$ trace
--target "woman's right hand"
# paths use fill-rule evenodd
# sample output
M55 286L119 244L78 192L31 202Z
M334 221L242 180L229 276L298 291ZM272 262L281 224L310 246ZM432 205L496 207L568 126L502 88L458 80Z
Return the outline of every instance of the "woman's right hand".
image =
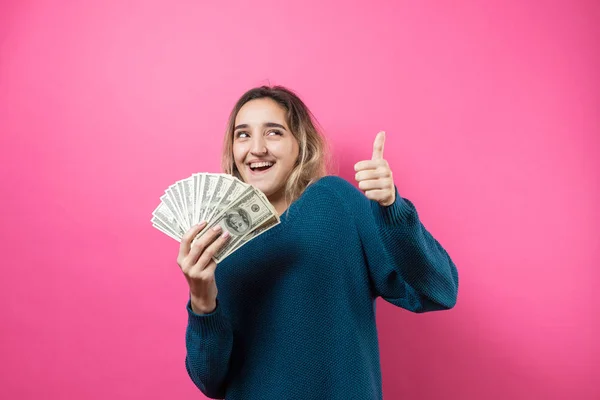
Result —
M226 242L230 235L227 231L220 235L222 227L217 225L206 232L192 244L193 239L206 227L206 222L194 226L188 230L181 240L177 262L185 276L190 289L190 295L192 310L199 314L206 314L214 311L216 307L217 292L218 292L215 280L215 270L217 265L212 258Z

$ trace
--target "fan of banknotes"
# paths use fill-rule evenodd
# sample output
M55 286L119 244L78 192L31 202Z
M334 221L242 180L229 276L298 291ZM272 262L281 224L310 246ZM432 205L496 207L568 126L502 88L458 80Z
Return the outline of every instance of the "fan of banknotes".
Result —
M253 186L245 183L228 174L196 173L190 177L176 182L167 188L164 195L160 197L161 202L153 212L151 222L155 228L172 238L180 242L184 234L194 225L206 220L207 226L196 237L194 241L198 239L205 231L218 225L232 235L227 242L213 258L218 263L224 259L246 243L272 227L280 223L279 215L262 192Z

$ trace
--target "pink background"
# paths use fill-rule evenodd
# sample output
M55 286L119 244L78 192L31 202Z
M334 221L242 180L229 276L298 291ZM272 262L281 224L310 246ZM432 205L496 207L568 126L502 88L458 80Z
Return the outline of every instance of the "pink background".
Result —
M385 153L402 194L415 202L424 223L453 256L462 277L457 307L449 312L415 315L378 300L378 317L385 399L600 399L598 297L593 294L599 282L600 84L599 3L595 1L400 1L350 2L344 1L213 1L65 2L4 0L0 7L0 145L2 277L0 281L0 399L203 399L184 369L187 285L176 264L177 243L150 227L150 216L166 186L197 171L218 171L223 128L232 105L245 89L265 83L284 84L297 91L317 115L331 143L341 176L353 180L352 164L371 155L372 141L380 128L388 132Z

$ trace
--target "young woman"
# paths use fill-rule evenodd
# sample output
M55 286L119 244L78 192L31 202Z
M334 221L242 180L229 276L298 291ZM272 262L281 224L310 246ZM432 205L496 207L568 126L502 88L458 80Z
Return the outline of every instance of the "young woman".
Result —
M228 239L228 232L210 231L190 245L205 223L192 228L182 240L177 261L189 284L186 369L194 384L208 397L231 400L354 399L382 399L380 363L376 325L375 299L380 296L392 304L414 312L450 309L455 305L458 286L457 269L447 253L422 225L412 203L399 195L383 153L385 136L382 131L375 139L372 159L359 162L355 166L359 190L343 179L326 175L324 142L307 107L291 90L278 86L253 88L240 98L231 113L225 138L223 160L223 170L260 189L267 197L281 217L281 223L244 245L217 265L211 258Z

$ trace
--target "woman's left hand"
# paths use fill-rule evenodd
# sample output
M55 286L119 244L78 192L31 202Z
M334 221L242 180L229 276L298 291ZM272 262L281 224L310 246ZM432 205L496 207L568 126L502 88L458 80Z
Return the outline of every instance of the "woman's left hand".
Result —
M394 203L395 199L395 187L391 170L387 161L383 158L383 154L385 138L385 132L381 131L376 137L374 142L372 159L359 162L355 164L355 169L356 173L355 178L357 180L359 187L369 199L376 201L382 206L388 206Z

